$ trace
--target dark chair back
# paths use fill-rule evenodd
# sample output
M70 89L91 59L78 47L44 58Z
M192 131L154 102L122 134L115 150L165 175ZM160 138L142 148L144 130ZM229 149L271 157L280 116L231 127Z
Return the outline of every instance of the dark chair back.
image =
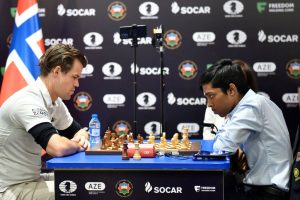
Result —
M289 200L299 200L300 198L300 157L297 157L298 153L300 154L300 123L299 121L297 129L293 146L293 162L291 171L290 176L290 192L289 190L290 196Z

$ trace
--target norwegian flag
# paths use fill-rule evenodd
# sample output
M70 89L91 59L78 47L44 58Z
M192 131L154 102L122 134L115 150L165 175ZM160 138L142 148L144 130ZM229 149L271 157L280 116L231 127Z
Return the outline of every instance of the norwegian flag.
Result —
M9 52L9 55L7 59L1 90L0 97L0 107L7 98L17 91L24 87L30 83L35 81L39 74L40 70L38 64L38 60L44 52L44 43L41 29L39 23L38 11L38 7L37 0L19 0L18 2L17 11L16 15L12 41Z

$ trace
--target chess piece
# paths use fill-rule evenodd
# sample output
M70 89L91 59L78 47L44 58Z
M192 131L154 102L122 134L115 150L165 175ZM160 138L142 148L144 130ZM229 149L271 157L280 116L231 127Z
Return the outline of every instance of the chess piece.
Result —
M187 150L189 146L188 140L185 136L184 138L182 138L181 142L180 149L185 150Z
M141 156L139 152L139 143L135 143L135 151L133 157L134 160L140 160L141 158Z
M167 147L166 133L164 131L161 138L160 136L160 148L164 149L165 148Z
M156 143L155 142L155 136L152 134L150 134L149 138L147 143L152 144Z
M127 139L128 143L134 143L133 135L132 131L128 136L127 134Z
M112 141L112 150L118 150L119 148L119 143L118 138L116 138L110 141Z
M143 137L139 134L138 133L137 139L139 144L143 144Z
M127 149L128 151L128 143L126 142L123 143L122 159L123 160L129 160L128 154Z
M101 149L103 150L107 148L106 145L106 138L105 135L102 139L100 150Z
M105 141L105 146L106 148L111 147L111 140L110 142L111 136L111 132L109 126L105 133L104 138L106 138Z
M123 146L124 142L125 142L125 138L124 134L123 134L119 136L119 146Z
M189 142L190 144L188 137L188 128L184 128L182 132L181 148L181 149L186 150L189 148Z
M175 148L176 148L179 142L178 139L178 133L175 133L172 138L171 141L172 147Z
M116 133L112 132L111 135L111 140L117 139L116 138Z

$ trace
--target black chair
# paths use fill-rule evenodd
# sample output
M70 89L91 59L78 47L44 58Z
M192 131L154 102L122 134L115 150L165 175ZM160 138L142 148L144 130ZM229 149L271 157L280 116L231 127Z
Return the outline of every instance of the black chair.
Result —
M297 155L299 151L300 153L300 123L299 121L297 129L293 146L292 150L293 152L293 162L291 171L290 176L290 184L289 199L292 200L299 200L300 198L300 173L299 175L300 167L300 160L297 161Z

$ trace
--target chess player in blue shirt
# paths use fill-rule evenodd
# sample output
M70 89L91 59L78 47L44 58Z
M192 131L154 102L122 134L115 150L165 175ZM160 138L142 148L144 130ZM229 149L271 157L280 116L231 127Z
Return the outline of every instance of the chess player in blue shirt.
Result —
M215 151L237 152L240 146L245 154L248 166L245 174L243 189L231 199L253 199L257 200L262 199L285 199L289 188L289 177L292 161L292 153L289 134L282 112L277 105L267 98L254 92L249 87L245 79L241 67L237 64L233 64L229 59L225 59L218 62L201 75L200 83L204 94L207 98L208 107L211 107L214 113L223 117L227 116L228 120L219 130L216 136L214 146ZM241 166L245 163L237 163Z

